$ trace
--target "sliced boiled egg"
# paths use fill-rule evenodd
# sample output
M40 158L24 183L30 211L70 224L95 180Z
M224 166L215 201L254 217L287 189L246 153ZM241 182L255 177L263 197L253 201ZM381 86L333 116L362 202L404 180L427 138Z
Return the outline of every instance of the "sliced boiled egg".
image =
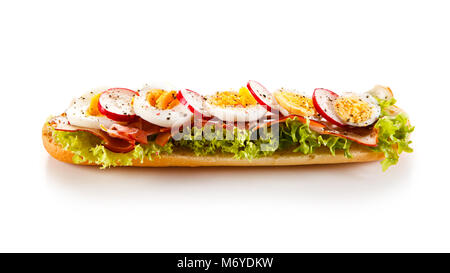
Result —
M177 98L177 90L169 85L146 85L143 89L139 91L139 96L135 96L133 104L134 112L143 119L151 123L164 127L169 127L178 126L190 121L192 114L185 106L181 104Z
M375 99L371 96L367 94L363 96L352 93L345 93L335 100L333 104L338 117L347 125L358 127L364 127L372 124L379 118L380 114L380 108Z
M374 97L367 93L361 95L353 93L345 93L340 96L333 92L326 89L318 88L314 90L313 98L313 102L316 109L320 114L320 115L333 124L340 126L346 126L363 127L371 125L379 118L381 110L380 107Z
M243 122L249 122L258 120L267 113L267 110L257 102L246 87L242 87L239 91L221 91L217 92L213 95L206 97L205 105L207 109L208 113L224 121L236 122L234 121Z
M318 115L314 107L313 100L309 97L295 90L282 88L274 92L274 96L277 102L285 109L291 114L297 115L305 117L312 117Z
M90 91L79 97L73 100L66 111L67 118L70 124L73 125L88 128L97 129L101 129L101 125L105 127L109 127L116 122L108 118L101 113L98 108L98 104L100 96L107 88L99 88Z

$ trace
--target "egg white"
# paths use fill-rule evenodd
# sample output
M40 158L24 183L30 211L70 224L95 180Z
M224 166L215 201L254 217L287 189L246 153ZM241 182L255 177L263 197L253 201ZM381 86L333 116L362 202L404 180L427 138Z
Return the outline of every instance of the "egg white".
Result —
M224 121L235 122L233 121L242 122L249 122L258 120L266 114L267 110L263 106L259 105L254 105L245 107L234 107L230 106L224 107L215 106L208 102L205 103L206 107L209 113L214 116Z
M178 90L169 84L152 84L150 85L145 85L139 92L139 96L135 96L133 107L136 114L143 119L149 122L157 125L163 127L170 127L179 126L187 122L192 118L192 114L185 106L180 103L175 108L162 110L150 105L146 98L147 97L147 93L153 89L161 89L167 91Z
M95 129L101 129L101 125L108 128L114 124L115 122L112 120L103 116L94 116L86 115L91 102L92 98L99 93L108 89L106 88L97 88L92 90L77 98L73 99L71 103L66 111L67 118L71 125Z

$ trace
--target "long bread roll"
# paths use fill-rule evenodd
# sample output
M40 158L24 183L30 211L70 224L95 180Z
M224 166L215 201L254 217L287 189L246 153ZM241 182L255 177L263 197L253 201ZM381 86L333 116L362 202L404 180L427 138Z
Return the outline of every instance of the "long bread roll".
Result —
M306 155L301 153L287 152L277 152L270 156L257 158L250 161L245 159L236 159L230 155L222 154L203 156L197 156L191 152L183 150L175 150L171 155L161 155L161 157L155 157L151 160L145 158L143 162L137 160L133 161L133 166L140 167L170 167L174 166L187 167L214 166L282 166L297 165L328 164L375 161L383 159L384 157L383 153L374 152L361 145L353 144L350 150L352 158L345 158L343 151L337 151L335 156L331 155L327 148L317 149L314 154ZM65 149L53 140L48 124L44 124L42 131L42 135L43 143L45 148L51 156L58 160L69 163L75 163L72 161L73 153ZM85 162L80 165L96 165Z

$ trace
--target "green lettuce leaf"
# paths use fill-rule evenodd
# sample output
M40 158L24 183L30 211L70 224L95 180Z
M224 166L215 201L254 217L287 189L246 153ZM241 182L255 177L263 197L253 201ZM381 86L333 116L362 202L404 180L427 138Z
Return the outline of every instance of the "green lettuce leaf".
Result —
M176 146L190 149L196 156L205 155L209 155L219 153L228 153L234 155L235 158L251 160L258 157L272 154L276 151L275 138L268 133L265 140L264 138L252 139L252 132L244 129L234 128L232 132L227 132L227 130L217 130L213 127L209 127L208 129L194 127L184 134L182 139L174 142ZM227 140L227 133L232 135ZM262 145L265 145L263 149Z
M309 119L306 123L302 123L295 118L293 119L288 119L285 123L280 126L282 132L280 142L285 144L281 146L294 146L293 152L301 152L304 154L310 154L314 153L315 149L319 147L327 147L332 155L335 155L336 150L343 150L346 158L351 158L350 148L352 143L352 141L340 137L329 135L321 135L310 130L309 125Z
M375 125L378 130L378 142L377 147L370 148L373 150L379 152L383 152L386 158L381 162L383 171L387 170L390 166L394 165L398 162L399 156L402 152L406 152L410 153L414 150L410 146L411 142L409 139L409 135L414 131L414 127L409 124L408 118L405 113L401 113L394 116L384 116L379 119Z
M376 98L381 109L381 117L389 115L389 111L388 113L387 110L390 106L392 106L396 103L396 99L392 97L392 98L386 100L382 99Z
M264 128L258 132L262 136L255 139L254 135L256 132L243 129L234 128L233 135L233 139L226 139L226 132L208 128L206 131L212 130L213 137L205 137L205 128L193 128L179 141L175 141L175 146L187 148L193 151L197 156L202 155L207 155L219 153L225 153L232 154L235 158L251 160L259 157L271 155L278 150L284 150L288 149L294 152L300 152L304 154L312 154L317 147L323 146L328 148L331 154L335 155L336 150L343 150L346 157L351 158L350 149L352 141L335 136L327 135L320 135L310 130L309 125L309 121L305 124L295 118L289 119L279 125L279 139L276 138L273 131L268 128Z

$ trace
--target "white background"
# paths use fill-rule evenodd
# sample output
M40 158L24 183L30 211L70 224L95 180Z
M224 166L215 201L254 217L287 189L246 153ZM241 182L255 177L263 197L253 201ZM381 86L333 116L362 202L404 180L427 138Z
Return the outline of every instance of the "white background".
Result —
M449 131L448 120L450 60L450 7L447 1L312 1L302 4L292 1L2 1L0 5L0 60L1 114L0 251L226 251L293 251L343 252L352 251L450 251L450 180L448 176ZM413 135L415 153L403 155L398 165L383 173L378 162L329 166L266 168L196 168L143 169L119 168L106 170L63 164L49 157L41 143L41 128L48 115L61 113L72 98L93 87L106 85L138 88L148 81L168 80L177 86L199 90L215 88L240 87L253 78L270 87L295 87L310 93L317 86L338 91L366 91L376 84L390 85L398 100L398 105L409 112L416 131Z

